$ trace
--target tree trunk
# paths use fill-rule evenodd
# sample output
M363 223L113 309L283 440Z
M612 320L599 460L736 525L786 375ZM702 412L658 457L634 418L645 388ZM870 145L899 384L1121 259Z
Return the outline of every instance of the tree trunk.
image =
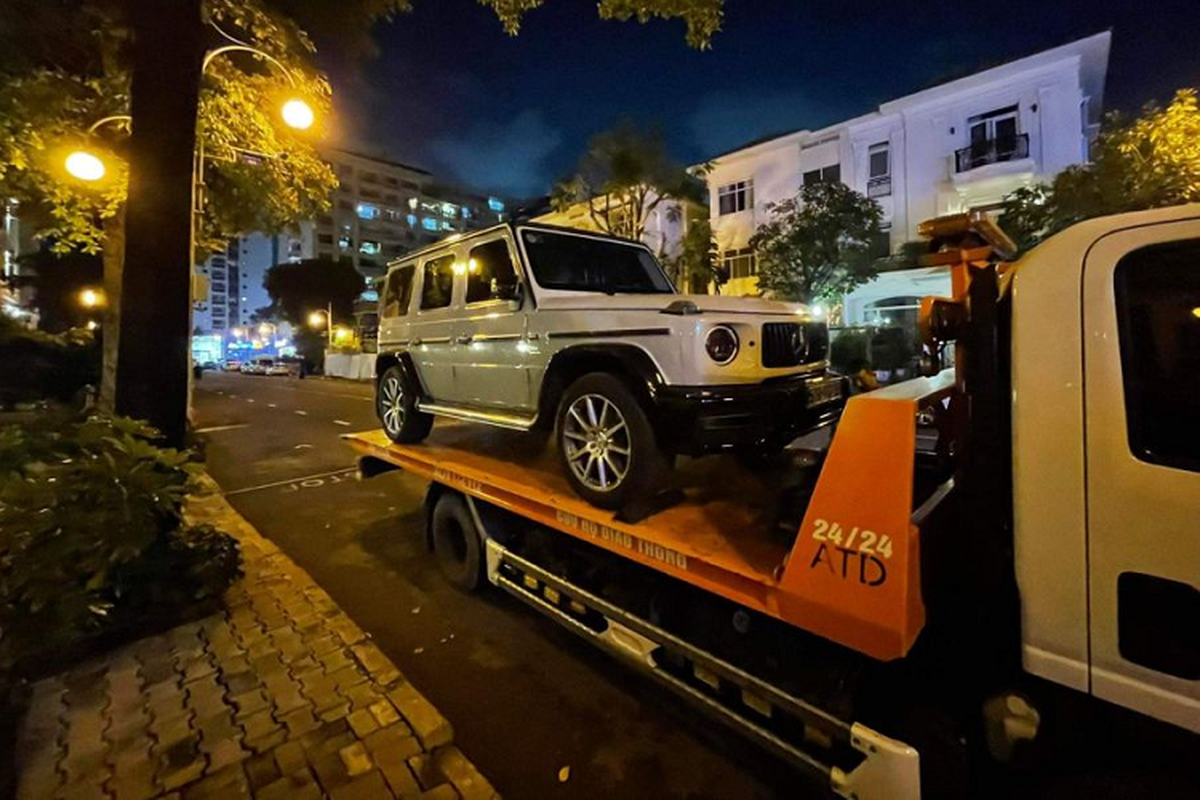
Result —
M126 247L122 279L115 406L118 413L146 420L159 429L169 444L182 444L186 430L189 375L192 255L193 168L199 88L204 47L200 0L133 0L134 51L131 90L132 135L130 142L130 172L126 219Z
M125 211L123 206L115 216L106 221L103 254L103 284L106 301L102 322L102 367L99 403L100 409L111 414L115 408L117 365L120 334L120 302L125 243Z

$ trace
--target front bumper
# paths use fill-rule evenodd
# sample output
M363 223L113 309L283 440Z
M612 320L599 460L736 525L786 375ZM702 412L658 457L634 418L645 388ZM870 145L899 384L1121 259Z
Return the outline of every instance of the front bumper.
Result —
M773 379L758 384L690 387L661 386L655 395L656 431L661 445L674 452L690 456L726 450L785 445L798 436L835 419L844 405L848 392L848 380L842 376L824 374Z

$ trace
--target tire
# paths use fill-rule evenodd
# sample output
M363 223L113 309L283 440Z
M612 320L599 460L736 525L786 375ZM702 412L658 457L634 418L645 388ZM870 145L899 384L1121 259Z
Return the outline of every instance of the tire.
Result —
M594 506L608 510L618 510L649 500L665 486L671 461L658 445L645 410L633 392L621 379L607 373L590 373L578 379L567 388L560 401L556 416L555 437L563 471L575 492Z
M420 442L428 436L433 423L432 415L419 411L416 406L416 394L403 369L398 366L391 366L385 371L377 383L376 400L376 412L386 434L392 441L399 443L413 443Z
M434 554L440 570L449 582L465 592L474 592L482 582L483 572L482 544L472 516L464 498L456 493L444 492L437 501L431 516L431 536Z

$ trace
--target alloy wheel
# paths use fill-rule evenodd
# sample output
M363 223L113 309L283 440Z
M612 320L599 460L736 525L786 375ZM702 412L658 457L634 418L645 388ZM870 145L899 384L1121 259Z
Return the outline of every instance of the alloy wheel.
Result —
M591 490L606 492L614 490L623 483L629 471L633 453L630 431L625 419L617 405L600 394L587 394L579 397L569 407L563 422L563 447L566 460L577 479Z
M381 399L382 421L389 432L395 433L400 431L403 427L405 414L403 387L400 378L394 375L385 379L381 388Z

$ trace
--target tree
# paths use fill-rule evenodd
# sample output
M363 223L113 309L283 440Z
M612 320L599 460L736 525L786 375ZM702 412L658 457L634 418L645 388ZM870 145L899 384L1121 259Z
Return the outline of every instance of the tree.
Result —
M710 220L707 216L698 216L688 221L688 226L681 243L681 250L676 257L667 261L665 265L668 273L677 286L686 287L691 293L707 293L707 287L711 284L715 285L718 294L721 286L727 278L720 268L718 247L714 237Z
M750 242L758 257L758 287L778 298L808 303L835 298L870 280L877 274L879 266L872 253L872 244L880 234L882 214L878 204L841 183L823 181L804 186L796 197L767 205L771 219L757 230Z
M313 311L325 309L332 303L334 320L347 320L352 317L354 302L363 290L363 278L348 260L334 261L325 258L275 265L268 270L263 283L273 301L270 307L256 311L257 318L282 318L293 325L296 345L311 369L321 362L326 336L310 328L308 320Z
M578 203L586 203L590 220L603 232L641 241L651 214L664 203L703 202L705 189L704 182L670 157L658 129L642 130L627 122L611 130L592 137L574 175L562 181L553 189L552 202L558 211L564 211ZM677 214L679 205L671 204Z
M1182 89L1165 109L1150 104L1137 119L1127 123L1117 116L1110 116L1094 145L1091 163L1066 168L1051 183L1022 188L1006 197L1000 224L1024 250L1051 235L1082 220L1117 213L1200 201L1200 103L1195 89Z

